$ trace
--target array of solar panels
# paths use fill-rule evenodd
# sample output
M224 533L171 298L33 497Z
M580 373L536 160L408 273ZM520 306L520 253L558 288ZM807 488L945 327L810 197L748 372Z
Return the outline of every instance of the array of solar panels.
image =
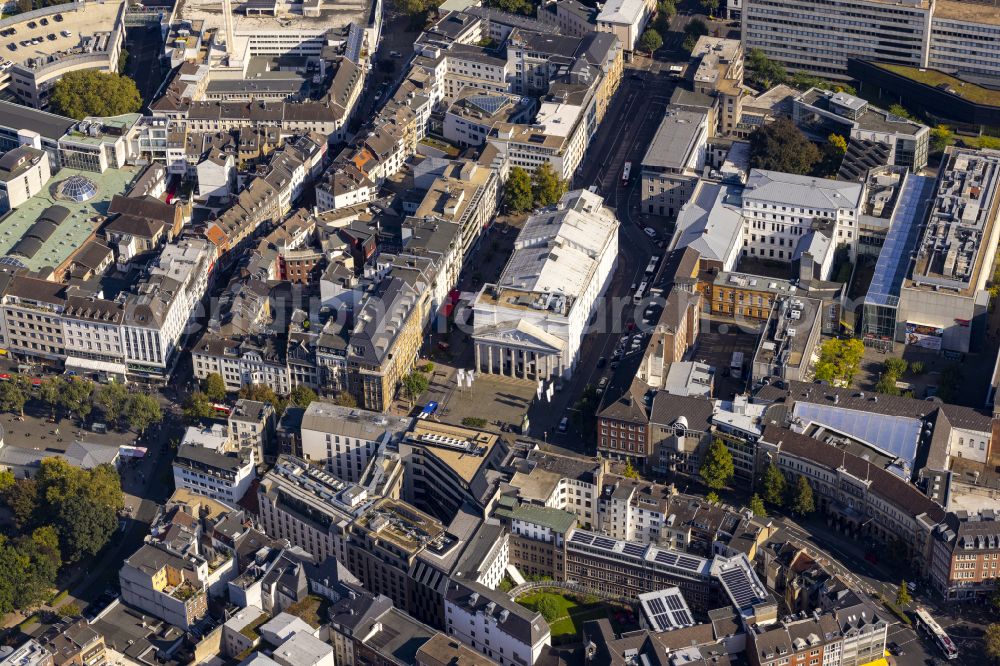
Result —
M618 540L606 536L576 529L570 537L570 542L610 552L621 553L628 556L640 559L649 559L647 553L651 553L655 562L674 568L694 572L699 572L704 569L707 561L702 558L670 550L666 550L637 543Z
M743 568L735 568L721 572L719 575L735 606L741 610L749 608L755 603L761 600L755 589L755 587L748 574Z
M652 629L657 632L664 632L694 625L692 614L677 586L651 593L639 595L641 606Z
M868 412L812 403L796 402L793 413L804 421L822 424L863 441L886 455L905 460L912 467L916 454L922 425L920 420L915 418Z

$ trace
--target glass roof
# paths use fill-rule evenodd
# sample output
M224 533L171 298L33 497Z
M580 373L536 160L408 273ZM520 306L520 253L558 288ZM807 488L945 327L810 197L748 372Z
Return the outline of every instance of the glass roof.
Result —
M80 175L75 175L68 178L59 185L58 190L59 197L78 202L85 202L97 195L97 186L89 179Z
M915 418L868 412L810 403L796 402L792 413L804 421L821 424L860 440L886 455L905 460L912 469L916 454L923 422Z

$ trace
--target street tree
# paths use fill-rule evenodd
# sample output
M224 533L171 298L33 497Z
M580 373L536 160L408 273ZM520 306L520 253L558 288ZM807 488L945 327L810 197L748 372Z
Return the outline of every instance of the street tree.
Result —
M699 472L706 485L712 490L722 490L733 477L735 472L734 464L732 455L721 439L715 438L711 443L701 465Z
M556 173L550 162L545 161L535 169L532 180L532 188L535 201L541 206L547 206L556 203L566 191L567 185Z
M902 580L898 588L896 598L896 604L901 608L905 608L912 600L911 596L908 589L906 581Z
M212 416L213 411L212 404L205 393L198 391L194 391L187 399L183 408L183 413L185 417L189 422L193 423Z
M801 516L805 516L811 514L815 509L814 498L812 489L805 476L799 475L796 485L792 508L795 513Z
M651 54L663 46L663 40L659 32L653 28L649 28L644 31L640 37L639 44L640 49Z
M751 498L749 507L755 517L762 518L767 517L767 513L765 507L764 502L759 495L755 493Z
M60 399L60 405L68 412L76 415L82 419L86 419L92 409L92 397L94 390L94 383L88 379L75 377L64 382Z
M26 400L26 396L19 386L11 381L0 382L0 410L15 413L23 416L23 410Z
M340 391L335 395L333 400L334 404L344 407L354 408L358 406L357 401L353 395L345 391Z
M719 0L700 0L700 5L706 12L710 18L714 17L716 12L717 12L720 4Z
M940 153L954 141L954 132L946 125L938 124L931 130L930 137L930 142L929 146L932 153Z
M786 481L785 477L774 462L769 464L764 473L763 481L764 495L764 500L771 505L781 507L784 501L786 490Z
M117 520L114 510L89 501L84 495L77 494L69 497L59 505L55 518L55 525L60 537L63 559L70 563L79 561L83 558L95 555L100 551L117 529Z
M710 503L715 504L719 502L720 498L717 492L713 491L709 491L706 496L706 500Z
M768 89L777 84L785 82L788 78L787 72L782 65L769 59L761 49L753 48L746 52L745 65L750 81L762 89Z
M815 379L828 381L836 384L849 385L859 368L864 355L864 344L860 340L852 338L847 340L833 339L825 341L820 347L820 358L815 370Z
M821 157L819 150L790 119L782 117L773 122L761 126L749 136L750 150L750 163L753 168L772 170L802 175L809 174Z
M66 382L62 377L54 377L42 381L39 390L39 397L45 404L49 406L52 418L55 418L56 410L61 403L61 398Z
M288 402L280 397L270 387L260 384L251 384L243 386L240 390L239 397L241 398L253 400L261 402L267 402L271 403L279 417L283 414Z
M299 385L293 388L289 396L289 400L292 405L303 408L307 407L312 402L318 399L317 393L305 385Z
M534 196L532 189L531 177L526 170L516 165L511 170L505 185L504 201L508 212L517 213L528 210L532 207Z
M227 389L224 378L218 373L211 373L204 379L204 392L210 401L217 403L223 402L226 398Z
M828 137L827 141L828 149L832 155L841 158L846 154L847 148L847 140L842 136L832 132Z
M127 424L141 435L152 425L163 420L162 410L158 402L152 397L143 393L131 394L126 404L124 412Z
M625 469L622 474L625 478L636 479L640 478L639 472L634 468L630 459L626 461L626 465Z
M121 416L125 408L129 395L128 391L124 385L120 383L114 382L105 385L96 391L94 401L103 413L106 420L113 424L117 423Z
M25 529L34 522L39 503L39 498L36 480L31 479L23 479L17 481L3 492L2 499L13 515L15 524L19 530Z
M994 623L989 625L985 631L984 637L985 649L986 653L994 663L1000 663L1000 623Z
M422 394L429 388L429 382L426 375L418 371L414 370L404 377L402 381L403 388L407 397L411 404Z
M117 73L94 70L79 70L66 73L55 83L50 100L51 105L62 115L79 120L89 116L113 116L140 111L142 104L142 98L133 80Z

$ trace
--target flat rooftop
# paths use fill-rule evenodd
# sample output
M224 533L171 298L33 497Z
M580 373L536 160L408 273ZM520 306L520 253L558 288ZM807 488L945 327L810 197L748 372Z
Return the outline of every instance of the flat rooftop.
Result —
M429 450L460 477L467 482L471 482L498 441L496 434L430 421L421 420L415 422L411 433L407 435L408 440L424 447Z
M991 89L968 82L939 70L876 62L873 65L898 75L932 87L946 89L957 97L978 104L1000 106L1000 90ZM966 4L950 2L946 4L967 6L970 11L984 10L991 11L992 7L973 3Z
M651 144L642 160L642 167L660 171L676 171L700 167L694 160L697 156L697 142L707 136L706 120L708 116L704 113L689 111L669 111L663 118Z
M245 8L249 3L234 1L232 14L235 45L234 53L242 54L250 38L271 34L322 35L328 31L339 32L352 23L367 25L372 6L372 0L322 0L318 1L319 13L314 16L303 16L303 3L292 3L279 0L273 4L275 10L274 15L263 13L247 15ZM216 30L225 35L221 0L179 0L176 11L176 20L203 21L203 31Z
M991 237L1000 201L1000 151L979 151L954 148L946 157L942 166L929 218L917 249L917 254L907 287L928 289L941 288L952 289L964 294L980 289L983 272L989 270L994 257L993 249L982 251L984 243Z
M18 21L16 16L0 23L0 31L13 27L17 33L0 38L0 55L18 64L23 64L30 58L47 58L51 55L62 54L72 55L76 51L83 53L81 48L84 38L93 36L98 33L108 33L114 30L123 2L110 0L106 2L88 2L78 10L74 10L68 5L58 13L44 17ZM41 39L41 43L33 45L20 42ZM54 16L60 16L62 20L58 22ZM47 25L42 25L41 20L46 20ZM9 49L12 43L16 49Z
M963 20L977 23L994 24L1000 24L1000 6L981 2L971 2L951 0L936 0L933 18L941 18Z
M92 219L97 216L106 216L112 198L125 192L128 186L140 173L140 169L131 167L120 169L109 169L102 174L67 168L61 169L46 185L43 190L4 217L0 219L0 257L7 255L42 216L43 212L51 206L60 206L69 211L69 215L63 220L30 258L18 256L18 260L29 270L38 270L44 267L57 267L72 253L83 244L100 222ZM57 193L64 181L75 176L86 178L96 187L96 196L83 202L61 198Z

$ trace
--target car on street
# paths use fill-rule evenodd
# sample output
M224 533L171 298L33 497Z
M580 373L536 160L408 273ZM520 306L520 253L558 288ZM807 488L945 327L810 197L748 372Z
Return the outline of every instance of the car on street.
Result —
M560 421L558 427L558 431L562 433L567 432L568 428L568 424L569 422L568 417L564 416Z
M606 357L603 357L603 356L598 359L597 364L597 368L600 369L606 366L607 361Z
M604 394L603 393L606 388L608 384L608 377L602 377L598 384L597 389L596 388L598 395Z
M644 229L643 230L645 234L651 238L655 238L656 236L656 231L650 227L644 227Z

